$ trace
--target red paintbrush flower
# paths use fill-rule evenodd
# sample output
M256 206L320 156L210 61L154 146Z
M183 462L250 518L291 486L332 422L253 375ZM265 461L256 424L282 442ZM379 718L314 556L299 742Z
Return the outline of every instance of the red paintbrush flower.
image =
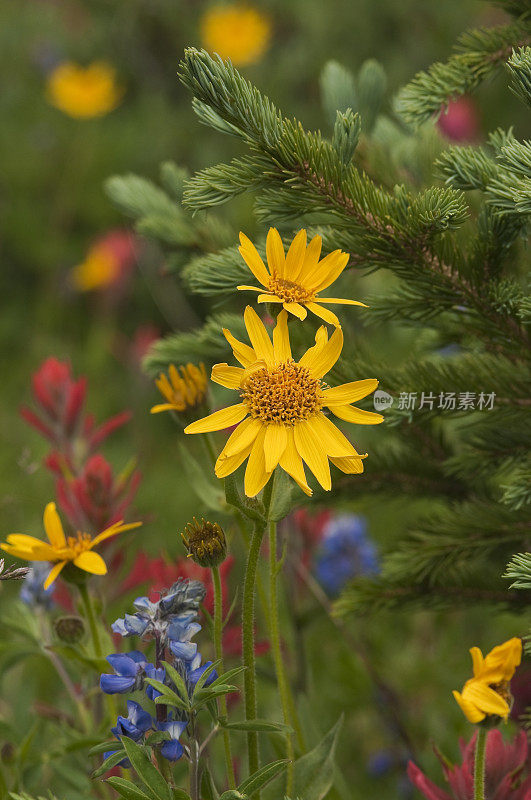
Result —
M499 729L492 729L487 733L486 755L485 796L492 800L531 800L531 765L527 737L524 731L520 731L511 742L504 742ZM436 785L411 761L408 765L408 774L411 781L428 800L474 800L474 754L477 733L467 742L460 741L462 764L450 766L440 755L439 757L448 786L446 791Z

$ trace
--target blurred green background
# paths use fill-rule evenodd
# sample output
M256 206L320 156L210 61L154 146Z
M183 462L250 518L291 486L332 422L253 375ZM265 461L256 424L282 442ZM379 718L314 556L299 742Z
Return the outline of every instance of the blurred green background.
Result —
M70 360L75 374L89 376L89 408L99 420L129 407L134 419L110 439L103 451L118 471L135 454L144 477L136 500L137 513L150 520L141 537L142 547L152 553L182 554L178 534L197 508L180 480L179 457L171 418L149 416L149 407L158 400L156 390L142 373L138 356L138 332L155 330L161 335L187 324L202 308L191 300L171 313L162 303L158 277L164 270L163 256L155 249L149 250L152 271L136 270L120 295L75 292L69 280L70 270L84 259L93 241L113 228L128 225L103 193L103 181L111 175L133 172L157 180L160 162L170 159L193 170L228 159L240 149L231 140L197 124L189 98L175 75L184 46L201 46L200 19L210 5L202 0L5 0L0 7L0 69L4 77L0 101L0 256L3 280L0 332L3 370L0 413L1 535L17 530L40 535L42 507L53 495L53 481L40 462L48 447L18 416L19 405L30 400L30 376L46 356ZM272 43L260 62L241 70L288 115L297 115L307 127L328 127L319 99L319 74L330 58L356 71L366 58L378 58L388 75L390 96L417 71L447 56L456 38L466 27L498 23L504 14L477 0L334 0L273 0L254 4L272 19ZM467 612L467 616L427 614L383 616L363 627L375 663L402 693L422 765L433 768L434 760L425 744L429 737L456 756L456 732L470 732L449 694L459 676L467 674L467 650L490 626L483 612ZM381 797L409 796L401 776L392 771L381 778L370 777L365 767L373 754L392 747L393 734L380 725L378 707L363 668L323 617L313 623L309 643L312 684L326 687L314 693L313 715L326 728L345 710L349 731L339 754L361 797L376 789ZM104 59L115 67L126 94L119 108L99 119L75 120L48 104L45 93L47 73L65 59L85 63ZM416 511L405 497L383 507L380 501L349 504L368 517L371 533L382 550L391 546L397 531L405 530ZM520 124L521 107L510 98L502 80L481 89L473 102L480 137L498 125ZM256 233L250 198L223 207L220 213L238 229ZM487 640L516 634L515 623L499 617ZM444 661L441 657L441 630L445 635Z

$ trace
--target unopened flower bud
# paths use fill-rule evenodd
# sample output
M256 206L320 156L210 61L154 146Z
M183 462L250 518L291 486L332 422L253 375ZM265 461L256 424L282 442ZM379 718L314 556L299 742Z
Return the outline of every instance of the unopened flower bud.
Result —
M54 627L55 633L61 641L70 644L75 644L81 641L85 634L85 625L83 621L79 616L69 615L58 618L55 622Z
M200 522L194 517L192 522L187 525L182 535L183 541L188 550L188 557L190 557L198 564L203 567L214 567L220 564L226 557L227 550L225 536L222 528L216 523L212 523L202 518Z

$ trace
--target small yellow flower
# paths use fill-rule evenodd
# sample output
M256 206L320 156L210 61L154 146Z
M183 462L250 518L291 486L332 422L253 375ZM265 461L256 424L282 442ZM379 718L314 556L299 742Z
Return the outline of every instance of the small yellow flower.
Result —
M54 106L70 116L79 119L87 119L106 115L120 103L123 95L123 89L117 85L115 71L113 67L104 62L95 62L86 67L81 66L72 62L64 62L54 69L47 80L47 94L49 102Z
M326 326L321 326L315 337L316 344L307 351L298 362L293 360L289 338L286 311L281 311L271 340L262 322L254 310L248 306L243 317L252 346L239 342L227 329L223 332L242 367L233 367L225 363L214 365L211 377L214 382L239 392L241 402L212 414L187 426L184 433L205 433L237 425L216 462L215 473L220 479L232 473L249 457L245 474L245 494L253 498L265 486L278 464L292 477L306 494L311 495L303 465L304 461L325 490L331 490L330 461L346 474L363 473L362 456L323 412L326 407L340 419L360 424L376 424L384 421L381 415L359 409L350 405L373 392L379 383L376 379L360 380L329 389L321 379L334 366L340 355L343 344L342 330L337 327L329 340Z
M479 723L489 715L493 715L507 720L510 710L511 697L509 683L514 674L516 667L521 663L522 649L522 640L515 637L496 647L484 658L480 649L476 646L470 649L473 665L474 677L466 682L461 693L454 690L453 695L468 720L473 723Z
M318 297L318 293L332 284L343 271L350 256L338 249L319 261L322 243L321 236L315 236L307 246L307 234L305 229L300 230L293 240L286 256L280 235L275 228L270 228L266 241L266 250L268 270L253 243L241 232L239 251L252 273L263 288L245 285L237 286L239 290L259 291L258 302L282 303L284 309L304 321L308 309L326 322L339 327L340 323L336 315L328 309L322 307L321 303L346 304L367 307L362 302L346 299Z
M268 47L271 35L271 24L269 18L256 9L240 4L214 6L204 14L201 23L201 35L203 46L211 52L216 52L222 59L230 59L234 66L241 66L256 63L262 56Z
M202 362L198 367L188 362L187 366L180 366L180 376L178 370L174 365L170 365L168 370L169 378L162 372L155 382L160 392L166 398L167 403L156 405L151 408L151 413L157 413L170 410L180 412L197 407L204 401L207 389L207 377L205 367Z
M29 561L44 561L55 562L44 584L44 588L48 588L56 579L65 566L70 563L81 570L92 574L103 575L107 573L107 567L102 557L97 553L93 552L93 548L105 540L125 531L136 528L142 524L140 522L125 524L121 521L115 523L93 538L87 533L77 532L76 536L66 537L55 504L51 502L46 505L44 513L44 526L48 543L32 536L23 534L10 534L7 538L7 543L1 544L0 548L14 556Z
M109 247L102 242L93 246L89 251L84 261L72 269L71 280L77 290L84 291L90 291L104 288L113 284L120 275L120 263Z

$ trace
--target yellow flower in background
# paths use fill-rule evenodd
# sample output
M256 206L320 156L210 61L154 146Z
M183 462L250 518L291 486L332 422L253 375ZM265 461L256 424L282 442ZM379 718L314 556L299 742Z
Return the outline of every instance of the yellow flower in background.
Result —
M379 383L376 379L360 380L329 389L321 379L334 365L340 356L343 344L343 333L338 327L329 340L326 326L321 326L316 335L314 344L297 363L292 357L285 310L279 314L272 341L256 312L249 306L245 309L244 319L251 346L238 341L227 329L223 331L241 367L218 364L212 368L212 380L225 387L239 391L241 402L216 412L187 426L184 433L205 433L237 425L216 462L215 473L219 479L232 473L248 458L245 476L245 494L250 497L256 496L265 485L278 465L292 477L306 494L311 495L304 469L303 460L325 490L331 490L330 461L346 474L363 473L363 458L323 411L326 407L340 419L360 424L378 424L384 420L381 415L359 409L351 405L374 391Z
M479 723L491 714L507 720L510 711L511 697L509 683L514 674L516 667L521 663L522 649L522 640L515 637L496 647L484 658L480 649L476 646L470 649L473 665L474 677L466 682L461 693L454 690L453 695L468 720L473 723Z
M70 116L79 119L87 119L105 115L114 109L121 101L123 94L123 89L116 83L116 73L114 68L105 62L95 62L86 67L70 62L64 62L54 69L48 78L47 85L47 94L49 102L54 106Z
M339 327L340 323L336 315L328 309L322 307L321 303L345 304L367 307L364 303L348 299L318 297L318 293L332 284L343 271L348 262L349 255L337 249L320 261L322 242L321 236L315 236L307 246L307 234L305 229L300 230L293 240L286 256L280 235L275 228L270 228L266 241L267 269L257 250L248 237L241 233L239 251L252 273L263 288L245 285L237 286L239 290L259 291L258 302L281 303L285 310L304 320L309 310L326 322Z
M151 408L151 413L158 413L164 411L170 411L182 412L196 407L204 401L207 389L207 377L205 367L202 362L198 367L190 363L180 367L180 372L174 365L170 365L168 371L169 379L163 372L155 382L162 395L166 398L167 403L156 405Z
M72 269L70 277L73 284L78 291L90 291L107 287L115 283L121 272L121 265L120 261L108 246L104 243L98 243L90 249L84 261Z
M30 535L20 534L10 534L7 538L7 543L0 545L2 549L11 555L29 561L44 561L55 562L44 584L44 588L48 588L56 579L65 566L70 563L83 571L94 574L103 575L107 573L107 567L103 558L92 549L105 540L125 531L136 528L142 524L140 522L125 524L121 521L115 523L93 538L87 533L77 532L76 536L66 537L54 502L49 502L45 508L43 521L48 543Z
M256 63L262 56L267 48L271 37L271 24L269 18L254 8L239 4L214 6L203 15L201 22L201 37L204 48L217 54L224 59L230 59L233 65L240 66Z

